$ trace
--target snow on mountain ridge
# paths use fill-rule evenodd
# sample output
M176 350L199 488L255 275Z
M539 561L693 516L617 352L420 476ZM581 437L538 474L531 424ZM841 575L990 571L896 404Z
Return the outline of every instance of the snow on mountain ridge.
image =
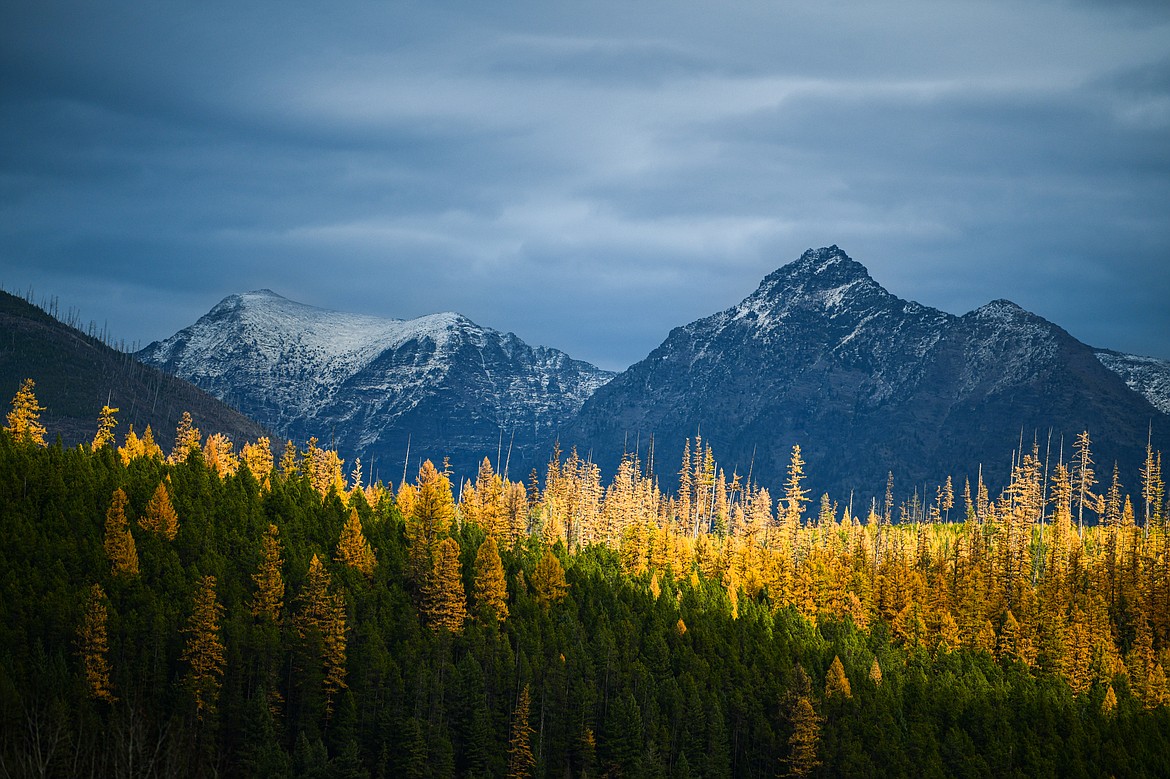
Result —
M1099 361L1107 368L1120 376L1130 388L1143 395L1156 408L1166 414L1170 414L1170 360L1144 356L1121 353L1109 350L1098 349L1093 351Z

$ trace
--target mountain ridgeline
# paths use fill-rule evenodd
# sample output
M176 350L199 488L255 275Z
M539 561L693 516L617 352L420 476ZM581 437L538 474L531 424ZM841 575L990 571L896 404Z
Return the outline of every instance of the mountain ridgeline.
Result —
M265 290L228 297L194 325L141 351L138 358L208 390L279 434L297 440L326 435L346 459L361 456L367 472L389 481L398 475L410 446L410 460L449 458L456 475L471 477L485 454L516 477L547 462L555 444L587 454L607 472L613 472L624 451L639 446L665 484L672 484L686 439L699 435L720 457L719 467L768 487L782 483L792 447L802 446L814 495L827 490L838 500L879 498L892 471L898 495L982 473L989 484L1007 484L1011 462L1003 453L1037 445L1055 461L1082 429L1091 432L1101 473L1118 461L1124 473L1136 471L1151 427L1155 448L1170 448L1170 362L1091 349L1054 324L1001 299L960 317L896 297L872 279L864 267L835 246L810 251L766 277L755 292L732 308L675 329L647 358L615 376L553 349L532 346L448 312L405 321L331 312L293 302Z
M1099 360L1094 351L1057 326L1003 299L959 317L893 296L871 278L865 268L834 246L811 251L766 277L755 292L738 305L675 330L650 355L598 390L561 432L561 441L588 442L603 468L613 467L625 441L654 434L660 474L670 473L686 438L701 434L724 461L719 465L770 486L783 481L792 444L802 446L814 495L828 489L836 499L880 497L891 471L900 495L926 483L929 490L950 475L975 479L980 465L991 484L1007 484L1011 464L1003 453L1038 444L1056 460L1063 437L1066 456L1078 431L1091 430L1102 472L1116 460L1132 473L1142 457L1151 423L1158 446L1166 444L1170 419Z
M334 446L349 460L360 456L369 475L398 482L408 450L412 460L429 458L438 463L447 457L456 473L474 474L483 456L516 451L516 466L530 465L519 458L552 437L556 424L574 415L586 398L613 375L554 349L530 346L515 336L479 326L456 313L441 313L410 320L395 320L330 311L296 303L265 289L226 298L199 321L164 341L150 344L137 355L145 362L186 379L230 403L284 437L300 442L312 436L330 436L321 444Z
M161 444L168 446L184 412L190 412L196 424L210 432L223 433L238 441L251 440L266 434L264 428L210 394L174 376L144 364L96 338L62 322L44 310L16 296L0 290L0 387L6 399L11 398L26 377L35 379L37 397L45 409L43 419L52 436L60 435L66 446L93 440L100 411L105 404L119 409L120 435L126 433L128 422L141 435L149 425Z

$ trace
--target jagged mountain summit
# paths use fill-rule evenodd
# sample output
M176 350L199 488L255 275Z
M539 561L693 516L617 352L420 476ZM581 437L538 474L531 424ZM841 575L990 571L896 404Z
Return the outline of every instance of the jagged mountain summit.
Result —
M1090 430L1100 464L1118 460L1134 474L1152 421L1156 442L1164 440L1170 420L1099 361L1092 350L1055 325L1005 300L998 300L960 317L893 296L870 277L866 269L835 246L811 251L767 276L754 293L735 307L677 328L646 358L601 387L559 433L562 445L588 445L609 468L629 441L655 439L655 470L671 484L685 439L701 433L730 477L733 470L775 490L782 484L793 444L801 445L814 496L826 489L842 503L853 493L860 501L884 494L887 472L893 471L899 496L932 489L949 475L974 480L980 464L990 484L1006 484L1012 451L1038 438L1043 454L1051 429L1053 461L1064 435L1066 454L1077 431Z
M361 457L370 476L380 469L384 481L399 480L409 441L411 463L424 456L439 462L447 455L458 473L473 473L479 458L509 447L515 435L516 468L530 466L521 455L579 409L586 397L613 375L554 349L529 346L514 335L479 326L457 313L440 313L405 321L331 311L291 301L267 289L229 296L191 326L138 352L140 360L186 379L230 403L283 436L302 442L312 435L336 446L345 458Z

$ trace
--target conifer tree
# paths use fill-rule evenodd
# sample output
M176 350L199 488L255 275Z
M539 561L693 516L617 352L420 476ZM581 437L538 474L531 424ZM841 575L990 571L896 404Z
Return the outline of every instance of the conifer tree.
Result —
M251 612L255 617L267 619L276 624L280 621L285 589L282 570L283 566L282 553L277 526L270 523L262 542L263 557L259 569L251 576L256 588L253 598Z
M132 424L130 424L124 440L124 444L118 447L118 451L124 465L128 465L133 460L144 455L144 449L141 440L135 432Z
M790 774L797 777L808 777L821 763L817 756L820 734L820 719L813 706L809 695L800 695L792 708L791 719L793 727L793 732L789 740L790 754L787 760Z
M216 577L208 575L203 578L195 596L194 606L184 631L188 637L181 658L188 668L185 680L194 697L198 719L215 712L225 666L225 648L220 637L220 620L223 610L216 593Z
M881 686L883 676L881 667L876 656L875 656L870 668L869 677L875 686Z
M495 540L488 535L478 549L475 562L473 600L477 614L486 624L493 624L504 621L508 617L507 592L505 573Z
M159 483L147 505L144 515L138 519L138 523L144 530L161 535L169 541L173 541L176 537L179 527L179 520L170 498L165 481Z
M104 405L99 415L97 431L91 445L91 449L95 451L115 442L114 430L116 426L116 421L114 415L119 412L119 408L112 408L107 405Z
M87 690L90 697L110 703L117 702L110 685L110 668L108 654L107 617L106 596L100 585L93 584L88 595L82 622L78 630L78 641Z
M1109 717L1114 715L1117 705L1117 696L1111 683L1107 687L1105 695L1101 705L1101 711L1104 716Z
M531 746L531 738L534 732L529 723L530 701L529 685L525 684L520 694L517 705L513 713L510 733L508 753L508 779L526 779L532 775L536 765Z
M561 601L565 596L568 589L563 566L560 561L549 548L545 550L533 571L532 578L532 586L538 603L546 610L554 603Z
M173 464L185 462L190 453L200 449L201 435L199 429L194 426L190 413L185 410L176 429L175 442L169 457L168 461Z
M301 608L296 621L298 633L302 639L307 638L317 643L324 674L323 684L326 695L326 712L331 713L334 696L347 686L345 681L347 648L345 602L342 594L333 592L331 577L315 553L310 561L307 583L301 597Z
M826 676L825 697L828 699L838 695L844 698L852 698L851 686L839 657L836 654Z
M373 576L376 564L376 557L368 541L364 535L358 513L355 508L351 508L341 534L335 558L337 561L356 569L368 578Z
M163 459L163 452L160 446L156 442L153 435L152 427L148 424L145 429L141 438L142 452L142 456L153 459Z
M107 557L110 561L112 573L116 576L136 576L139 571L139 562L135 543L130 531L125 511L128 500L124 491L120 488L114 491L106 516L104 546Z
M420 467L415 487L412 491L412 501L409 513L406 517L406 536L410 545L408 561L408 573L416 585L422 585L433 566L433 557L440 541L450 531L455 511L450 482L446 475L438 471L430 460L426 460Z
M5 428L13 437L16 442L44 446L46 429L40 422L40 414L46 409L39 405L34 393L35 383L29 378L24 380L11 403L12 408L7 417L7 424Z
M301 472L301 463L297 447L292 440L288 440L285 444L280 461L280 468L282 477L287 480L297 475Z
M1087 429L1078 435L1074 445L1074 454L1071 464L1071 471L1073 490L1073 499L1078 511L1077 518L1078 533L1083 534L1084 518L1084 508L1087 503L1091 508L1096 505L1096 498L1092 492L1092 488L1096 484L1090 447L1091 441Z
M792 529L799 528L804 507L808 500L807 491L802 487L804 462L801 455L800 445L794 445L788 469L788 478L785 484L785 520L787 527Z
M453 633L460 633L467 617L466 600L459 557L459 546L452 538L445 538L438 546L431 575L424 586L424 612L428 622L434 630L445 629Z
M273 467L273 456L270 439L265 436L261 436L255 442L247 443L241 449L240 458L243 463L262 486L267 486Z

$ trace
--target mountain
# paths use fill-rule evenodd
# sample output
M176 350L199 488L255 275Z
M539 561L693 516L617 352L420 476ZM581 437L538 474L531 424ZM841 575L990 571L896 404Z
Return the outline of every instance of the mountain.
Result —
M195 386L143 364L124 352L117 351L99 340L57 320L47 312L11 294L0 292L0 359L0 391L6 404L16 393L24 378L34 379L37 401L46 409L41 418L50 442L59 434L66 446L93 440L99 414L104 404L119 408L117 434L121 437L132 423L139 434L150 424L158 443L168 452L182 413L187 410L204 433L225 432L237 441L253 440L267 433L261 426Z
M440 313L405 321L331 311L291 301L267 289L229 296L191 326L164 341L152 343L137 354L145 362L187 380L234 405L283 436L302 442L312 435L333 443L345 458L362 457L367 475L381 472L384 481L398 481L409 444L412 463L425 456L438 463L447 455L457 473L474 475L479 459L502 449L504 459L515 436L511 476L527 474L524 454L548 438L556 423L573 415L591 393L613 375L554 349L529 346L514 335L479 326L457 313Z
M558 431L562 445L590 446L604 469L613 467L626 442L654 440L656 472L672 486L685 439L701 434L730 476L733 470L779 492L794 444L800 444L814 498L826 489L840 502L884 495L887 472L893 470L898 500L924 488L933 496L934 487L953 474L957 493L968 475L974 483L980 465L990 485L1006 483L1012 452L1037 440L1042 456L1050 445L1054 461L1063 437L1066 454L1077 431L1091 431L1097 463L1121 462L1123 473L1135 474L1151 422L1163 445L1170 420L1104 365L1094 351L1055 325L1002 299L960 317L891 295L836 246L813 250L767 276L754 293L734 307L675 329L650 355L597 390L575 418Z
M1121 353L1109 350L1097 349L1096 357L1108 368L1120 376L1130 388L1143 395L1155 407L1166 414L1170 414L1170 360Z

